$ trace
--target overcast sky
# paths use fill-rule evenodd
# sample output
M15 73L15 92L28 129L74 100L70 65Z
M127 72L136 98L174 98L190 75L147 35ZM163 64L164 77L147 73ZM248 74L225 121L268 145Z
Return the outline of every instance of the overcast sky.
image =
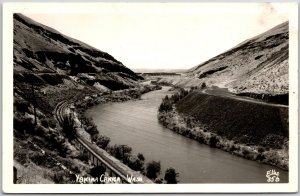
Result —
M23 13L27 16L37 21L53 28L64 34L84 42L110 54L129 68L178 69L187 69L197 65L233 47L243 41L267 30L283 22L288 20L287 16L288 6L284 4L251 4L247 3L239 4L221 4L215 3L207 4L199 3L185 4L181 3L173 4L164 3L140 4L113 4L99 4L98 11L77 13L70 11L59 10L55 13L42 14L34 13Z

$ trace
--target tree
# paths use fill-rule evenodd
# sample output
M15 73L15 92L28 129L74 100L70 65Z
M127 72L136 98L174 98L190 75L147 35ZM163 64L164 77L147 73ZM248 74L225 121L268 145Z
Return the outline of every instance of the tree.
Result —
M209 144L211 148L212 146L214 149L219 141L218 138L214 135L213 134L210 138Z
M93 136L99 133L99 132L96 125L94 123L90 123L92 124L88 127L87 128L87 132L92 136Z
M98 135L95 136L97 137L92 137L93 141L95 141L95 142L100 148L105 149L108 145L110 141L110 138L106 136L98 134Z
M124 161L122 162L126 164L128 161L128 159L131 153L132 149L132 148L127 145L116 145L109 147L109 151L111 155L112 155L118 159Z
M132 169L136 171L143 171L144 169L144 161L140 160L137 156L133 155L129 155L127 162L127 165Z
M178 181L177 178L179 175L174 168L170 167L171 168L168 168L165 172L164 180L168 183L166 184L177 184Z
M190 117L187 117L186 122L188 128L192 128L192 121Z
M143 154L142 153L138 153L137 158L138 156L138 159L142 160L140 161L145 161L145 158Z
M146 176L149 178L154 180L154 178L155 180L160 173L161 171L161 166L160 162L153 161L147 164L146 172Z

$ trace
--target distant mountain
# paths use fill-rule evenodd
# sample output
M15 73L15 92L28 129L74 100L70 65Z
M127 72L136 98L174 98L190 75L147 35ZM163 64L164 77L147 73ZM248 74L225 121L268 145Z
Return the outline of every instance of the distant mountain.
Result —
M288 93L288 81L289 37L289 23L285 22L271 29L266 32L245 41L233 48L201 64L190 69L186 72L189 77L194 78L192 83L197 84L204 82L208 85L215 85L227 87L233 91L240 93L241 92L277 94L284 94Z
M135 71L137 73L181 73L186 71L186 69L154 69L140 68L136 68L138 69L133 69L133 71Z
M14 14L14 43L13 47L14 67L14 81L18 83L34 83L54 85L72 83L76 82L83 86L92 88L116 90L137 86L137 81L140 77L121 63L112 56L105 52L99 50L79 41L64 35L53 29L36 22L21 14Z

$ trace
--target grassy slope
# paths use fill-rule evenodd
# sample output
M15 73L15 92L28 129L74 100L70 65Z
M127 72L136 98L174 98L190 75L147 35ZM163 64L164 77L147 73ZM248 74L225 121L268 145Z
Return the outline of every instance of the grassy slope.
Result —
M199 86L204 82L208 85L226 86L236 93L244 92L275 94L288 94L288 40L289 42L288 21L277 26L266 32L247 40L233 48L192 68L186 72L187 77L183 78L165 79L164 80L183 87Z
M191 116L198 120L199 123L207 129L218 134L227 137L225 138L236 140L243 143L256 144L262 144L266 138L270 134L288 137L288 124L287 119L288 113L288 109L256 104L255 103L247 102L209 95L204 94L194 91L177 103L177 110L187 116Z

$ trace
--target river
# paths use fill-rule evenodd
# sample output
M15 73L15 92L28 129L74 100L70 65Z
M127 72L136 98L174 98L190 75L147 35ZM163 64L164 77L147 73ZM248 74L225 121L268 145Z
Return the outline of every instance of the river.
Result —
M159 124L157 117L157 111L163 97L169 94L168 87L163 87L163 89L147 93L142 96L141 100L118 103L108 103L95 106L87 111L87 116L92 117L94 121L101 133L111 138L111 144L126 144L132 147L134 153L141 153L146 157L146 162L154 160L161 162L161 177L163 177L165 170L169 167L174 167L179 174L180 183L267 183L266 174L268 170L274 169L280 172L280 182L288 182L288 172L282 170L275 167L248 160L237 156L231 155L230 153L201 144L196 141L182 136L171 131Z

